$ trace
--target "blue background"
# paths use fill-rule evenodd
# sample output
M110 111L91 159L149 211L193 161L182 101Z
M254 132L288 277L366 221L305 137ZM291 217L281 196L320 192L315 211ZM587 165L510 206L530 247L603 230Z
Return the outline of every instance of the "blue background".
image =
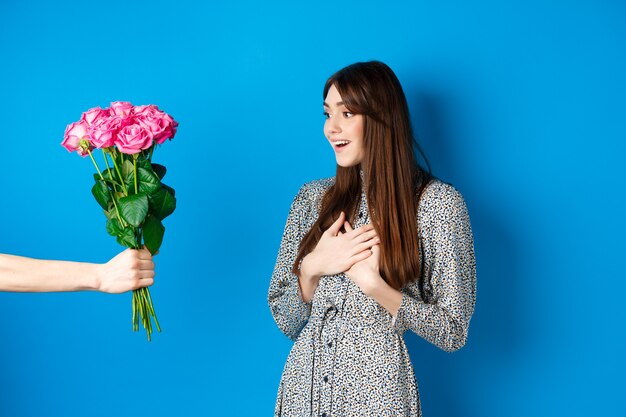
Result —
M420 1L383 5L378 1L349 1L312 4L243 2L139 1L130 3L3 1L0 5L0 252L46 258L104 262L122 249L104 231L104 215L90 195L92 164L59 146L66 125L88 108L117 100L156 104L180 121L179 134L155 153L155 160L170 168L165 181L177 189L178 209L165 223L168 231L157 261L157 280L151 291L164 331L147 344L144 334L130 331L130 296L94 293L0 294L0 416L68 416L271 415L281 370L292 343L275 326L266 303L266 293L289 204L302 182L334 174L334 157L322 134L321 92L325 79L336 70L358 60L380 59L392 66L405 88L416 132L439 177L454 184L466 198L472 220L478 264L478 301L467 345L455 354L446 354L410 333L407 337L426 416L625 416L623 399L626 341L623 192L626 127L626 5L621 1Z

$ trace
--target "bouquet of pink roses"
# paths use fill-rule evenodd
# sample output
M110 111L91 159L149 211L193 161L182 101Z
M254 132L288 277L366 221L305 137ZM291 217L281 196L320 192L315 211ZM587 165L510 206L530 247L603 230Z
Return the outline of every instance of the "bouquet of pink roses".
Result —
M123 246L136 249L145 246L152 254L156 253L161 245L165 229L161 222L176 209L175 190L161 182L166 172L166 167L152 162L152 157L156 146L174 137L178 124L170 115L161 111L156 105L135 106L127 102L112 102L109 109L93 108L83 113L80 121L68 125L61 145L71 152L75 151L83 157L89 155L97 171L92 193L107 218L106 229ZM152 330L151 316L154 318L157 330L161 330L156 316L148 287L133 291L132 308L132 330L137 331L140 317L150 341ZM101 170L91 152L95 149L101 149L106 169Z

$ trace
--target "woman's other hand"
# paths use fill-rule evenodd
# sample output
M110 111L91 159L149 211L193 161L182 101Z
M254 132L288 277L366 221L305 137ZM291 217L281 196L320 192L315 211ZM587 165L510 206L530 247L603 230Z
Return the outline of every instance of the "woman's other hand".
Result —
M370 251L372 255L356 263L349 269L345 272L346 276L358 286L364 294L371 296L380 285L384 283L379 271L380 253L380 245L373 245Z
M371 255L360 261L352 265L351 268L345 271L345 275L357 285L364 294L374 299L380 305L384 308L395 318L402 302L402 293L387 284L380 274L380 245L376 244L371 247ZM348 223L345 227L347 231L352 229Z

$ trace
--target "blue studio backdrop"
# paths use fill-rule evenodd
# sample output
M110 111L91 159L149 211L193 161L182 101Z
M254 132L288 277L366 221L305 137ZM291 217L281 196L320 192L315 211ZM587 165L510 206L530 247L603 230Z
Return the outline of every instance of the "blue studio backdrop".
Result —
M466 347L450 355L411 334L406 336L427 417L461 417L626 415L623 397L626 343L624 303L624 162L626 131L626 5L621 1L424 1L389 3L350 0L338 3L139 1L123 4L2 0L0 8L0 252L41 258L105 262L122 249L105 231L104 216L91 195L93 165L59 146L65 127L87 109L119 100L158 105L181 123L176 137L157 150L154 160L168 167L167 183L177 189L178 209L165 221L166 235L156 262L157 280L151 290L163 330L148 343L143 332L131 333L130 296L95 293L0 294L0 416L228 416L271 415L282 368L292 343L276 328L267 306L267 288L290 204L301 183L334 174L334 156L323 135L322 86L328 76L345 65L361 60L379 59L393 67L405 89L416 133L431 162L434 174L457 187L467 200L474 232L478 267L478 300Z

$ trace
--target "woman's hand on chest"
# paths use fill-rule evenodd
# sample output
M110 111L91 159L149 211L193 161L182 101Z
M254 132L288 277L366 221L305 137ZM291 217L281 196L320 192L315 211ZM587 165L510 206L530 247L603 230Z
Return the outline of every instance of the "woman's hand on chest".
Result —
M403 296L401 292L391 287L382 277L379 270L380 260L380 247L377 243L370 248L371 256L353 264L351 268L345 271L345 275L358 286L363 293L373 299L390 313L394 318L400 307ZM346 228L348 231L349 224Z
M373 225L365 225L353 230L349 223L345 221L345 215L342 211L339 217L322 235L314 250L304 257L300 268L302 275L309 277L315 277L319 279L322 275L333 275L348 271L354 265L364 260L372 255L371 248L380 242ZM340 231L343 226L346 232Z
M380 252L380 247L378 244L372 246L369 250L371 255L364 259L352 265L344 274L357 285L365 295L372 297L380 286L385 283L379 272Z

